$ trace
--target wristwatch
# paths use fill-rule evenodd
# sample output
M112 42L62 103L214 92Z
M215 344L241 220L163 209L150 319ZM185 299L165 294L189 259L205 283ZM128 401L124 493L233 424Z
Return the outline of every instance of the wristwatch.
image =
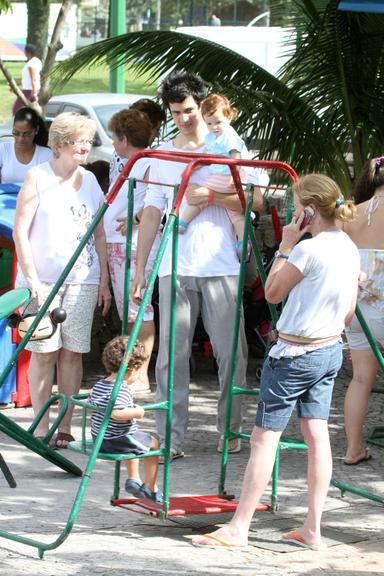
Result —
M274 255L275 260L277 258L287 259L290 257L279 250L277 250Z

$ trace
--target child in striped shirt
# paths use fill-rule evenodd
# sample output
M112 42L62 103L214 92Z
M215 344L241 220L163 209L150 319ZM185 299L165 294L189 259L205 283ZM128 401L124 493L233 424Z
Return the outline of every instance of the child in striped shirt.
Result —
M116 453L127 453L140 455L159 448L159 443L158 439L139 429L136 420L144 417L145 412L141 406L134 404L133 395L130 387L136 380L138 371L146 360L145 348L141 342L136 340L128 365L124 381L122 383L101 445L100 452ZM95 384L90 395L90 402L101 408L107 407L126 348L128 341L128 336L119 336L107 343L102 355L102 362L109 375ZM144 458L144 483L140 480L139 459L126 460L128 478L125 484L126 491L138 498L145 498L161 504L164 496L157 486L158 456ZM98 433L104 414L94 411L91 418L91 431L94 441Z

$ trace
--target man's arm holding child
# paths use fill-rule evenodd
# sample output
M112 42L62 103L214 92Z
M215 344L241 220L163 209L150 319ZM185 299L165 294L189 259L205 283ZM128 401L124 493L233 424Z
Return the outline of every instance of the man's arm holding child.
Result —
M186 196L188 204L197 206L201 204L212 204L236 211L242 211L242 206L234 185L227 189L232 191L228 193L220 193L209 189L203 186L191 184L187 187ZM252 210L257 211L261 211L263 206L263 199L261 191L259 187L254 187L254 194Z

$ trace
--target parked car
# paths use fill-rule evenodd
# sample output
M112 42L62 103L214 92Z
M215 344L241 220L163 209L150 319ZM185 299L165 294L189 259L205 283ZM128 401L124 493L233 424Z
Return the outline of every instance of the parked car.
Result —
M96 160L105 160L109 161L113 152L113 148L111 134L108 129L108 123L111 117L117 112L122 109L127 108L136 101L142 98L149 98L145 95L133 94L97 93L90 94L71 94L54 96L49 101L46 107L45 114L45 119L48 125L50 124L57 115L63 112L76 112L90 117L96 122L97 130L94 140L94 144L89 154L88 161L92 162Z

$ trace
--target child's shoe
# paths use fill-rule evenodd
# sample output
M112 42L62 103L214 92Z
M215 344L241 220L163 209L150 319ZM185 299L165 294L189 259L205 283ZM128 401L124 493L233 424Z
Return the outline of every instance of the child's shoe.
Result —
M142 494L141 490L144 485L143 483L139 481L134 479L128 478L125 483L125 491L137 498L142 498Z
M243 245L243 241L241 240L237 240L236 245L236 252L239 260L241 263ZM250 260L252 246L251 242L248 239L247 246L246 258L246 262L247 264Z
M153 492L143 483L140 489L140 496L141 498L145 498L152 501L157 504L163 504L163 494L159 489L155 492Z
M189 224L180 219L179 220L179 234L183 234L187 231L188 225Z

